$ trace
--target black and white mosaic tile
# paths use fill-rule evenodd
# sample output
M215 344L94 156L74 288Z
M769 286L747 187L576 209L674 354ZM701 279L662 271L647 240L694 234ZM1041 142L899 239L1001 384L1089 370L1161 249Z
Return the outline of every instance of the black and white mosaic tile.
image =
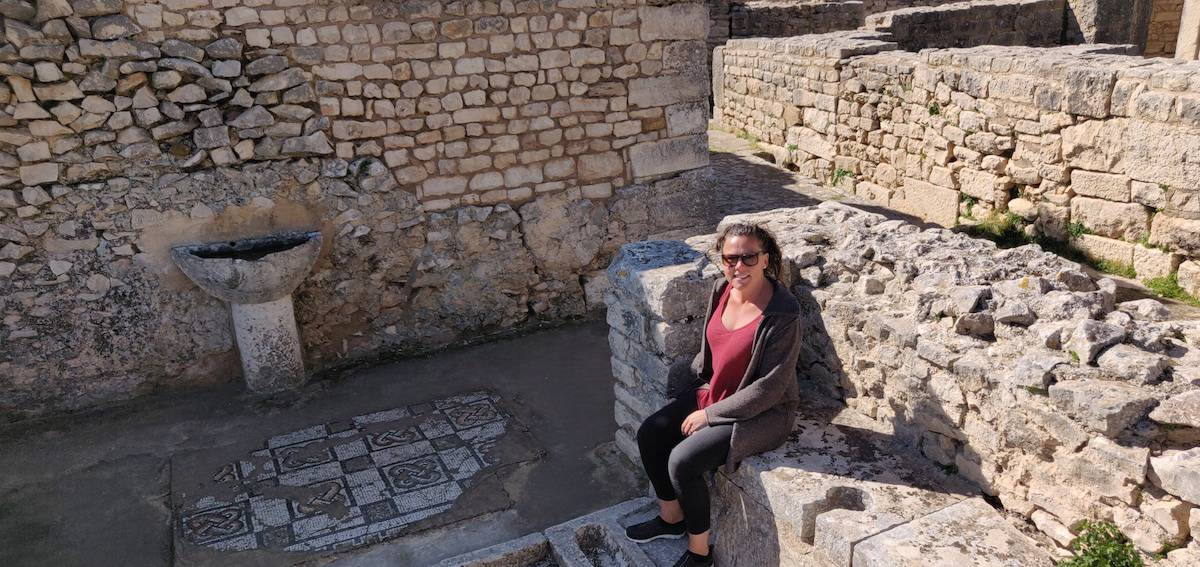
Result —
M411 524L449 510L481 471L500 462L492 449L513 422L497 405L499 398L486 392L478 392L357 416L346 420L320 424L268 438L261 448L240 459L217 466L204 475L202 488L179 502L177 519L180 538L188 544L229 551L264 549L292 551L317 551L361 545L393 537Z

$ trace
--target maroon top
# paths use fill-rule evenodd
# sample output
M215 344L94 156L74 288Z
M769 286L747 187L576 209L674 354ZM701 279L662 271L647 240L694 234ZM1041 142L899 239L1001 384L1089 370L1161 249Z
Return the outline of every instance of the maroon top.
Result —
M762 318L761 314L749 323L737 329L731 330L727 329L721 320L730 292L727 285L706 329L706 339L711 350L713 374L708 386L699 388L696 393L697 409L704 409L734 393L745 374L751 358L753 341L756 330Z

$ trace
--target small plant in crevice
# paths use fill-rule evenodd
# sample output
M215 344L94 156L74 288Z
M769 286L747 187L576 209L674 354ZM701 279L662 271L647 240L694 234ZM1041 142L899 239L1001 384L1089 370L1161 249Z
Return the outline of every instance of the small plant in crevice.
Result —
M1078 363L1081 361L1079 354L1076 351L1072 350L1069 353L1070 357L1073 362Z
M1163 193L1167 193L1170 191L1170 187L1166 184L1164 183L1160 183L1159 182L1158 187Z
M1083 520L1076 525L1074 531L1080 534L1071 542L1071 546L1077 557L1057 563L1057 567L1144 567L1145 564L1129 539L1111 522Z
M928 113L932 116L936 116L941 114L941 108L939 104L935 102L931 102L927 107Z
M975 197L964 194L960 194L960 202L965 204L964 217L973 220L973 208L979 202Z
M1092 234L1092 231L1086 227L1082 222L1070 222L1067 226L1067 232L1071 239L1078 238L1086 234Z
M1048 390L1044 388L1040 388L1033 386L1023 386L1023 390L1024 389L1031 394L1044 397L1048 396Z
M786 149L791 152L797 151L798 149L798 145L794 144L787 144Z
M839 168L832 173L830 180L830 184L835 187L840 185L845 179L853 179L853 172Z

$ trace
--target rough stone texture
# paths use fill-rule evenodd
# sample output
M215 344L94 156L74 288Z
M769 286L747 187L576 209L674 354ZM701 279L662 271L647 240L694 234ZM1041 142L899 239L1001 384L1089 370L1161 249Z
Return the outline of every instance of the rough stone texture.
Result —
M1186 451L1169 451L1158 457L1151 458L1151 467L1153 472L1155 484L1164 490L1196 505L1200 505L1200 448L1194 448Z
M973 0L930 7L913 7L878 13L872 13L865 18L865 28L885 32L905 50L914 51L927 48L948 47L964 47L974 45L1013 45L1046 46L1059 44L1062 33L1062 14L1066 0Z
M1067 527L1082 518L1125 516L1143 545L1168 530L1174 503L1147 498L1156 480L1147 462L1188 441L1187 428L1157 426L1146 416L1159 401L1196 392L1200 382L1187 369L1197 364L1196 335L1191 321L1154 321L1156 310L1146 303L1114 304L1112 280L1092 281L1077 265L1030 246L1006 250L941 229L926 230L836 203L728 217L721 222L762 222L779 237L785 260L784 279L802 304L804 340L797 370L805 401L825 400L846 408L838 417L865 432L881 426L890 447L911 447L997 498L1011 512L1031 518L1062 547L1070 543ZM608 270L613 287L606 298L616 396L617 446L637 460L634 432L643 419L666 402L674 374L695 354L705 293L719 272L704 256L715 236L706 234L681 242L641 242L625 245ZM783 448L748 460L736 474L718 476L717 490L727 509L743 511L717 517L718 535L728 541L756 541L754 557L766 564L803 564L814 551L805 519L830 495L809 489L808 479L830 463L805 465L805 447L840 447L843 439L807 422L813 410L804 410L792 438ZM1031 309L1019 322L994 319L993 335L985 338L955 333L956 313L992 315L1017 300ZM841 538L829 538L829 553L838 557L845 537L857 538L836 515L813 524L839 526ZM1065 345L1095 349L1100 366L1071 358ZM856 458L868 460L878 456L863 448ZM1182 397L1167 408L1186 406L1191 397ZM864 516L859 528L875 521ZM832 507L854 510L853 503Z
M714 119L727 130L749 134L780 156L777 161L813 178L849 184L856 196L945 226L1003 217L1010 210L1028 235L1066 241L1093 258L1141 268L1139 278L1167 277L1200 252L1200 201L1191 185L1199 173L1186 156L1200 146L1199 122L1188 109L1200 104L1185 86L1190 77L1200 75L1200 65L1131 57L1128 46L1094 45L1047 48L988 46L903 52L895 34L852 31L779 39L733 39L721 51ZM919 36L935 42L947 20L919 28ZM968 35L996 18L980 18L955 27ZM948 5L910 12L952 14L966 7Z
M977 566L1053 566L1054 562L1049 555L1034 545L1027 537L1012 526L994 509L979 497L961 502L860 543L854 549L854 565L863 567L908 566L930 566L951 567L964 565Z
M1150 414L1149 418L1158 423L1174 425L1181 425L1200 429L1200 392L1193 391L1183 393L1172 397L1159 404Z
M1153 0L1145 47L1143 53L1148 57L1174 57L1176 50L1176 42L1179 36L1183 7L1185 0Z
M190 387L238 378L227 307L190 286L165 254L172 244L218 241L286 230L321 230L326 240L318 264L296 293L295 308L310 372L385 353L412 353L584 313L600 306L584 294L621 243L696 222L665 204L663 197L707 188L704 120L668 118L705 99L707 82L696 61L706 33L700 4L639 1L604 7L591 2L525 3L517 9L471 4L267 0L248 4L218 0L143 2L54 0L5 14L5 63L0 66L0 100L9 111L0 127L0 384L0 416L10 419L124 399L162 387ZM635 180L634 154L682 158L667 167L638 159L645 178ZM636 85L686 87L651 92Z

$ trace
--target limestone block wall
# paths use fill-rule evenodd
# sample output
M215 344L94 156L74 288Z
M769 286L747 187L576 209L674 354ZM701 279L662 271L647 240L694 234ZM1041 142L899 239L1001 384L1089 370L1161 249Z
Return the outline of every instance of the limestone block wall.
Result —
M189 284L166 256L170 246L301 228L324 230L326 246L316 270L297 291L297 312L311 370L369 356L422 351L471 338L583 314L596 301L608 260L618 244L685 223L706 177L706 9L702 3L576 0L469 1L249 0L17 0L0 4L4 32L0 48L0 313L0 415L11 418L86 406L148 392L236 379L238 372L226 307Z
M740 221L765 223L780 240L785 260L784 280L801 302L805 322L798 374L804 398L832 400L885 426L897 450L906 445L1000 499L1004 507L1023 516L1062 547L1073 537L1068 527L1083 518L1110 518L1146 553L1177 545L1200 550L1194 531L1200 523L1200 494L1194 481L1200 473L1200 349L1200 321L1171 321L1162 305L1152 299L1117 303L1112 280L1093 281L1074 264L1030 245L1001 251L992 243L942 229L926 229L832 202L818 206L728 217L721 224ZM709 234L682 242L649 241L625 245L608 270L614 285L608 297L619 444L632 459L638 456L631 435L638 423L663 402L669 368L689 361L696 352L707 291L720 272L705 256L716 237ZM774 458L787 460L787 446Z
M883 36L852 32L783 40L734 40L722 50L723 76L716 116L727 129L746 131L777 148L777 153L807 175L836 183L864 198L945 226L1010 212L1029 224L1028 233L1070 242L1090 256L1135 268L1140 279L1164 277L1174 273L1190 294L1200 292L1200 214L1196 176L1187 154L1200 140L1200 130L1191 110L1199 100L1190 82L1200 71L1195 63L1119 55L1122 49L1109 46L1075 46L1055 48L991 47L923 51L919 54L897 51Z
M1064 0L976 0L936 6L906 8L867 15L864 28L888 33L903 50L916 51L927 48L964 47L979 45L1010 45L1043 46L1057 45L1061 43Z
M1065 35L1066 43L1089 43L1132 44L1140 47L1146 45L1147 31L1149 26L1153 4L1158 0L1067 0Z
M1174 57L1176 42L1179 34L1184 0L1154 0L1149 21L1145 48L1143 54L1148 57Z
M731 4L731 24L729 36L734 38L751 37L780 37L854 29L862 24L864 14L862 2L827 2L801 3L773 0L757 0Z
M936 6L944 4L957 3L963 0L861 0L864 6L864 13L868 15L905 8L925 6Z

